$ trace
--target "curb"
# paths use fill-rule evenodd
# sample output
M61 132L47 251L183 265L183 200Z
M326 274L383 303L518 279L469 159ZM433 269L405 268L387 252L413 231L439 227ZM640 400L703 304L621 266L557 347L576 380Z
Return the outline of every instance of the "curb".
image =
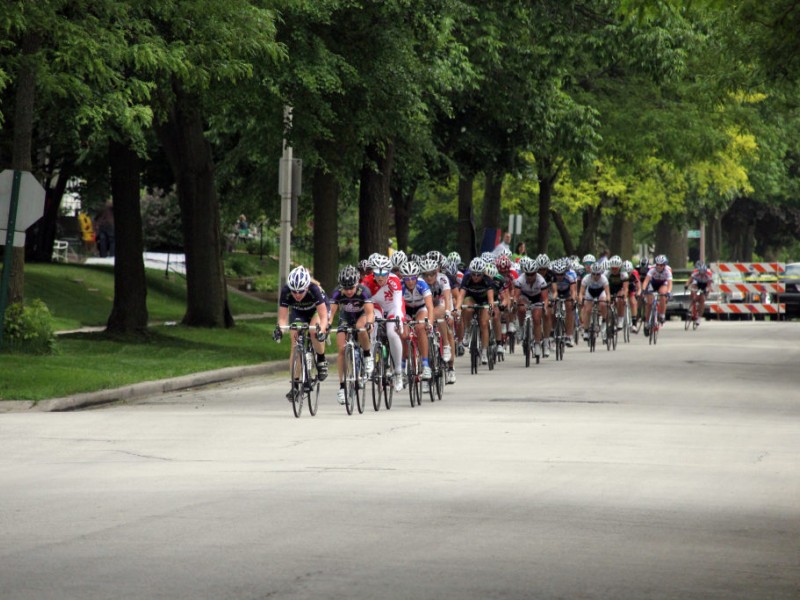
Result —
M168 393L252 376L269 375L288 370L287 361L282 360L256 365L237 367L230 367L171 378L138 383L116 388L39 401L0 401L0 412L36 411L41 412L60 412L76 410L135 399L143 397Z
M230 367L159 380L142 382L116 388L84 393L58 398L36 401L0 401L0 413L33 411L38 412L64 412L100 406L149 396L153 396L255 376L271 375L289 370L287 359L282 359L277 361L247 366ZM335 365L337 354L327 354L326 358Z

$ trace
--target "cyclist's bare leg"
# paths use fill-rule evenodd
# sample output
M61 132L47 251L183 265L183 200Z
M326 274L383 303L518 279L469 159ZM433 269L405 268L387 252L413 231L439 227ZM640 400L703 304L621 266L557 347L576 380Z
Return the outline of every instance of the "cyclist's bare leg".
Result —
M482 309L479 314L479 321L481 337L481 347L484 349L488 348L489 332L489 325L488 327L489 320L488 309Z

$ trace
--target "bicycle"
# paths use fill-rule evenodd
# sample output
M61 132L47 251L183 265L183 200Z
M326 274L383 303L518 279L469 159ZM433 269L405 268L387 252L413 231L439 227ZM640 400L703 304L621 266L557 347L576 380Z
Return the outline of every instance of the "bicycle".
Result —
M629 299L626 298L625 305L625 310L623 316L623 340L625 343L629 343L631 338L632 323L631 320L631 312L630 308Z
M412 407L421 405L422 385L422 366L415 326L423 321L410 321L406 324L410 327L406 341L406 366L405 373L408 386L410 402ZM428 322L426 317L423 323L427 326Z
M387 337L386 324L393 321L396 326L400 322L399 318L388 319L376 317L375 322L377 328L375 341L372 350L374 361L374 368L372 378L372 398L374 411L379 411L382 398L386 409L391 410L394 388L394 378L401 375L396 372Z
M567 336L566 333L566 299L558 297L555 301L551 303L554 307L554 326L553 333L555 344L555 357L557 361L563 360L566 344L565 340Z
M316 415L318 406L319 382L317 377L312 377L312 369L316 369L313 350L308 332L312 330L318 330L318 326L312 326L306 323L294 323L289 325L277 327L282 331L292 330L297 332L291 356L290 367L290 382L291 388L290 395L294 416L298 418L301 416L304 400L308 405L309 411L312 416Z
M526 306L524 319L522 329L522 344L523 354L525 358L525 364L526 368L530 366L531 359L531 355L534 354L535 361L538 365L540 361L540 355L534 353L534 342L532 312L535 307L542 307L542 303L538 302L534 304L529 302Z
M470 354L471 374L477 374L478 370L478 365L480 361L480 326L478 318L478 309L483 310L488 309L490 305L486 304L477 304L473 305L462 305L462 309L467 308L473 309L471 322L466 339ZM489 334L491 337L491 328ZM491 317L489 321L491 325Z
M596 348L596 340L601 331L599 319L599 305L601 301L599 298L592 298L592 308L590 318L588 333L588 343L590 352L594 352Z
M362 350L357 340L357 333L368 331L364 328L345 327L339 330L345 332L344 361L345 407L348 415L353 415L354 400L359 414L363 414L365 406L366 376Z
M657 344L657 339L661 324L658 319L658 299L663 296L668 298L669 294L663 294L652 292L645 292L645 294L652 295L653 299L651 305L650 316L647 322L649 336L649 344L653 345Z
M615 350L617 346L618 332L616 322L617 324L617 314L616 307L614 302L608 302L607 315L605 326L605 341L608 351Z
M429 348L429 364L432 376L429 387L429 391L431 402L442 399L445 382L445 372L446 366L444 361L441 340L441 334L437 325L447 321L447 319L434 319L434 327L428 330Z
M706 291L698 288L690 304L690 310L684 314L684 320L685 330L689 330L690 324L694 331L698 326L697 322L701 316L698 315L699 309L698 305L699 303L699 298L701 294L705 295Z

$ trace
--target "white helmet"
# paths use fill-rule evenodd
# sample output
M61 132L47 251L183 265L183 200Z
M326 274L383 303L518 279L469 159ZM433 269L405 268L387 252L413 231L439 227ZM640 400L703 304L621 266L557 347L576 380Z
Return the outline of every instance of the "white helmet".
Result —
M420 261L419 266L419 272L424 274L437 271L439 268L438 262L430 258L425 258Z
M290 290L296 292L306 291L309 287L311 283L311 277L309 272L305 267L301 265L292 270L289 275L287 283Z
M604 263L599 262L595 262L591 265L590 269L592 274L601 274L605 271L605 267Z
M620 256L616 255L615 255L611 257L610 257L607 262L609 268L621 268L622 266L622 260Z
M389 258L383 255L379 254L373 254L370 258L370 265L374 271L390 271L392 267L392 264Z
M486 270L487 264L481 257L476 257L470 262L469 269L471 273L483 274Z
M498 273L497 267L493 264L488 264L486 267L485 274L491 278L493 279L493 278L497 277Z
M398 268L407 261L407 256L405 252L400 250L394 252L390 258L391 263L394 268Z
M406 277L417 276L420 274L420 268L417 263L408 261L399 266L399 272L402 277Z
M581 261L583 263L595 263L596 259L594 255L590 254L586 254Z

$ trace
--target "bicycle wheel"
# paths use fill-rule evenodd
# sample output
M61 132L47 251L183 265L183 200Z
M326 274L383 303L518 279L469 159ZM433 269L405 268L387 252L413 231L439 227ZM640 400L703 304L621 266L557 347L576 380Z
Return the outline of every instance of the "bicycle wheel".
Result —
M366 394L366 379L364 375L364 369L363 356L360 347L355 348L355 357L356 367L355 374L356 406L359 414L363 414L365 408Z
M376 412L380 410L382 399L383 386L384 368L384 363L382 353L382 346L379 341L373 348L374 366L371 382L373 407Z
M344 361L344 372L345 394L345 408L348 415L352 415L355 401L356 387L354 368L354 353L352 345L349 343L345 346Z
M317 413L319 392L320 388L320 382L315 380L314 382L310 384L310 388L306 392L306 398L311 416L315 416Z
M303 395L304 375L305 364L303 352L299 345L293 350L290 371L292 390L292 405L294 416L298 418L301 416L303 403ZM298 373L299 377L294 377L294 373Z
M480 355L478 347L478 342L479 332L476 324L473 323L471 327L469 342L469 346L471 363L471 374L477 374Z
M630 308L626 300L626 306L624 318L623 335L623 340L626 344L630 342L631 326L631 315Z
M389 351L388 347L384 347L385 357L382 359L383 363L383 375L382 382L384 405L387 410L391 410L394 390L394 378L400 376L395 367L393 359Z
M525 364L526 368L530 366L530 362L531 356L533 350L532 345L533 341L532 332L532 324L529 318L526 318L524 325L523 340L523 351L525 355Z
M435 390L437 399L441 401L443 397L443 393L445 386L445 379L447 366L441 356L437 356L436 361L438 364L435 377Z
M508 352L512 354L515 352L516 338L515 330L511 330L513 325L510 321L507 325L507 330L506 339L508 348ZM509 319L512 319L516 317L510 316Z
M417 369L415 348L413 342L409 341L407 344L406 377L408 384L408 390L410 402L412 408L418 404L416 396L417 389L416 385Z
M599 330L599 325L597 317L597 314L593 312L592 317L590 322L589 341L589 346L590 352L594 352L596 348L596 337Z
M556 320L554 333L555 343L555 355L556 361L563 360L564 346L563 338L564 334L564 325L561 319L557 318Z

